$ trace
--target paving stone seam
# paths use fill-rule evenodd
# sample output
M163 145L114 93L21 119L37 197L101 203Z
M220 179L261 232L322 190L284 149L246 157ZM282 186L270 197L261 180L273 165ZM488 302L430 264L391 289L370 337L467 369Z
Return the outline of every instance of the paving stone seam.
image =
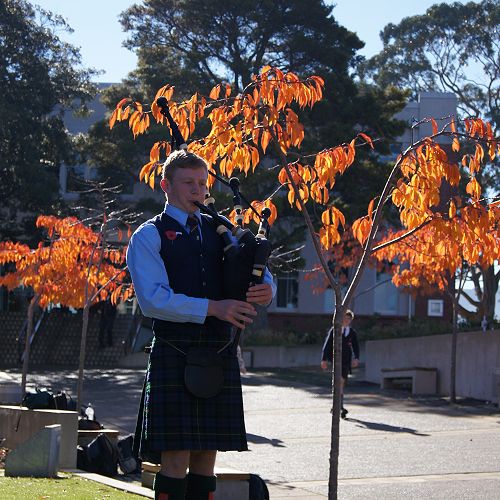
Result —
M463 481L493 479L500 479L500 471L492 472L470 472L439 474L429 474L405 476L365 477L367 478L339 478L338 485L356 485L396 483L428 482L431 481ZM281 483L282 486L304 488L308 486L323 486L328 485L328 480L311 480L309 481L296 481Z

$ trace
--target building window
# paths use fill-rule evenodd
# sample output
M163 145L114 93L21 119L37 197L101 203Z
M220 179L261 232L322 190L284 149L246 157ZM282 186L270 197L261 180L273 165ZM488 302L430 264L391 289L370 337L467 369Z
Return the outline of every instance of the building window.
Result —
M376 278L376 286L374 289L374 312L379 314L392 315L397 314L398 310L398 291L396 287L392 282L390 275L385 273L377 273Z
M297 309L298 305L298 272L294 272L277 277L277 292L276 296L277 300L277 307L285 309Z
M441 299L429 299L428 302L428 306L427 315L431 317L443 317L444 315L444 301Z

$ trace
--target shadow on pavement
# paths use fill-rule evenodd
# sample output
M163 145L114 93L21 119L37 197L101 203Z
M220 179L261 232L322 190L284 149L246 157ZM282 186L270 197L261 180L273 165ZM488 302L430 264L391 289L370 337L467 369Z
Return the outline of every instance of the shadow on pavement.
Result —
M418 432L417 430L405 427L394 426L387 424L380 423L360 420L355 418L346 418L345 420L350 422L354 422L358 424L357 427L365 428L373 430L391 432L395 432L406 433L418 436L429 436L429 434L423 433Z
M267 438L263 436L247 433L247 440L255 444L269 444L274 447L286 447L283 442L282 440L278 439L271 438Z
M451 417L472 416L485 416L498 414L500 410L496 406L479 400L461 398L452 406L446 398L439 396L414 396L409 391L399 390L381 390L379 385L367 382L362 380L362 372L357 371L353 377L349 378L346 388L346 395L350 403L368 407L385 407L404 404L405 411L444 414ZM317 366L316 367L292 368L263 369L252 371L250 376L243 378L242 382L246 386L254 386L271 385L287 387L292 387L315 394L320 399L331 400L331 388L330 373L322 372Z

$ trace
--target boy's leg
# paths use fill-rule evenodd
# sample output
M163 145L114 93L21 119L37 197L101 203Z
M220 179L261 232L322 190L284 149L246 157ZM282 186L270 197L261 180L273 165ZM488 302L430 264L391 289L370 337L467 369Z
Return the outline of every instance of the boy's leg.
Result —
M189 464L189 473L187 477L187 485L186 500L213 500L213 495L216 488L216 478L214 475L214 470L216 455L216 451L206 450L201 451L192 451Z
M345 418L348 412L344 407L344 389L346 380L343 376L341 379L341 418Z
M153 488L155 492L155 500L185 500L186 484L186 474L189 463L189 458L190 452L187 450L181 450L179 451L166 451L161 453L161 468L160 472L156 474Z

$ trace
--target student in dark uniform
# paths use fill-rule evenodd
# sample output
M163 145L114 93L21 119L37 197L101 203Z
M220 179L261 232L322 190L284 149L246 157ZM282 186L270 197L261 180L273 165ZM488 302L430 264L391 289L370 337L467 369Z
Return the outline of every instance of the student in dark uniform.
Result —
M201 215L194 201L204 203L208 173L206 163L202 158L183 149L170 154L164 165L161 186L168 197L164 212L140 226L131 237L127 253L127 261L140 307L144 315L153 318L154 337L146 377L140 453L143 459L161 461L161 470L156 476L154 486L156 500L212 500L216 485L214 468L217 451L247 450L239 368L235 348L223 350L224 386L219 394L207 399L195 397L186 390L184 382L185 353L192 347L222 347L230 340L232 327L244 328L256 314L253 304L269 305L276 290L268 270L263 283L249 288L246 302L223 298L222 278L223 242L205 215Z
M341 417L345 419L348 412L344 407L343 402L344 387L352 368L356 368L359 364L359 346L356 331L350 326L354 318L354 314L351 310L347 310L343 318L342 331L342 366L341 371L342 375L341 386ZM322 350L322 355L321 368L324 370L328 369L329 364L333 362L333 326L329 331Z
M108 347L113 346L113 327L115 320L117 312L117 307L113 304L110 299L105 301L101 302L100 309L101 307L101 314L99 322L99 333L98 337L99 341L99 346L102 348L107 345ZM106 338L107 342L105 342L105 334Z

